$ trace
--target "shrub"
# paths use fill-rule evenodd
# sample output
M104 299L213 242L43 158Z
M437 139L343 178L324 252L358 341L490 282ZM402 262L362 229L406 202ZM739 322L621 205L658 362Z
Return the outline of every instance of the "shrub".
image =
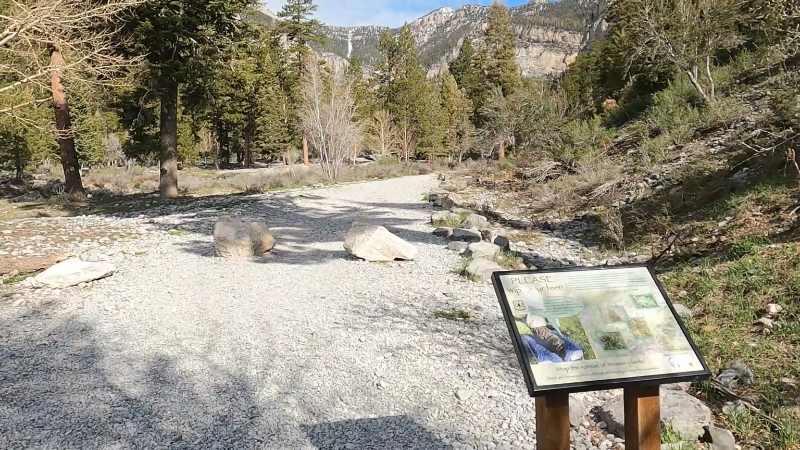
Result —
M655 134L665 134L670 136L675 144L681 144L690 140L693 136L695 131L702 122L700 111L694 107L696 100L696 96L689 82L680 77L666 89L654 95L652 105L646 113L645 120Z

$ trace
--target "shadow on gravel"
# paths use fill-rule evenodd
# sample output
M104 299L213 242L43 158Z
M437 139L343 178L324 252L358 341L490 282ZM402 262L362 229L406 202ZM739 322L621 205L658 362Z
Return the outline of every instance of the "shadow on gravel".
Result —
M441 245L444 241L428 233L405 228L419 220L398 217L397 211L409 210L427 212L432 208L426 203L393 204L355 202L338 199L331 204L324 198L310 198L306 196L276 196L239 198L227 207L205 208L200 207L186 211L173 220L163 222L158 219L158 214L147 213L153 219L153 225L165 231L200 234L206 239L195 239L181 243L182 250L188 253L210 257L215 255L211 239L215 222L222 216L231 216L251 220L263 220L275 235L278 245L273 256L265 258L254 258L254 262L269 264L279 263L304 265L309 264L321 264L333 258L348 258L341 245L347 232L354 222L365 222L380 225L409 242ZM320 203L314 205L298 205L298 200L310 200Z
M119 355L105 354L104 348L114 349L115 342L99 343L92 327L78 320L53 318L55 311L33 310L0 319L0 449L46 448L53 449L134 449L157 448L191 449L204 448L268 448L267 440L281 435L281 423L286 421L275 408L269 407L269 417L255 399L255 389L245 376L228 372L209 363L203 368L204 374L211 372L214 383L201 385L176 366L176 362L170 357L158 356L145 361L124 361ZM300 430L293 433L303 440Z
M420 449L433 450L445 450L454 448L440 440L431 432L425 429L411 418L405 415L388 417L372 418L325 423L302 427L307 434L311 444L321 450L347 449L370 450L416 450Z

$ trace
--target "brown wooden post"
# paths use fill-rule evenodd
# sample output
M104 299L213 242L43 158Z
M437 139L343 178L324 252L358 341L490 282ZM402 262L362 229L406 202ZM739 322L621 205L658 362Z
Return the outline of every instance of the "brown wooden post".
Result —
M659 386L644 386L624 389L624 409L626 450L660 450L661 438Z
M307 138L306 134L303 134L302 139L302 157L303 163L305 166L309 166L308 146L307 142Z
M505 142L501 141L499 145L498 154L498 161L503 161L505 158Z
M568 394L554 394L535 398L536 416L536 428L537 448L545 450L569 450L570 446L569 399Z

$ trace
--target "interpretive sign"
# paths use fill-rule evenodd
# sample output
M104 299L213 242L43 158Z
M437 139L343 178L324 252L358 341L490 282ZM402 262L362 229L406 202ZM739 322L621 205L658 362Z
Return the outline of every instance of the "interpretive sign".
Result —
M652 268L638 265L595 268L575 268L529 271L495 272L492 280L522 368L530 395L539 396L556 391L574 392L627 387L645 382L656 384L695 380L710 376L708 368L657 280Z

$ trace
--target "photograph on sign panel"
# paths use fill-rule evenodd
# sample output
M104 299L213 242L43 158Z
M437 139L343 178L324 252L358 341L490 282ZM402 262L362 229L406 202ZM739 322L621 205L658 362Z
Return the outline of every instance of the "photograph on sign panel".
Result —
M545 309L545 298L536 290L523 290L521 298L513 306L515 323L518 331L525 345L525 350L531 362L566 362L589 359L594 359L595 355L577 315L560 318L551 318L541 315ZM577 299L564 299L564 303L571 302L575 308L572 312L580 312L582 306Z
M539 368L532 370L539 384L544 379L554 384L573 380L577 382L626 376L663 374L683 371L702 370L702 365L647 268L595 271L573 271L532 274L502 275L500 280L519 339L517 340L531 365Z

